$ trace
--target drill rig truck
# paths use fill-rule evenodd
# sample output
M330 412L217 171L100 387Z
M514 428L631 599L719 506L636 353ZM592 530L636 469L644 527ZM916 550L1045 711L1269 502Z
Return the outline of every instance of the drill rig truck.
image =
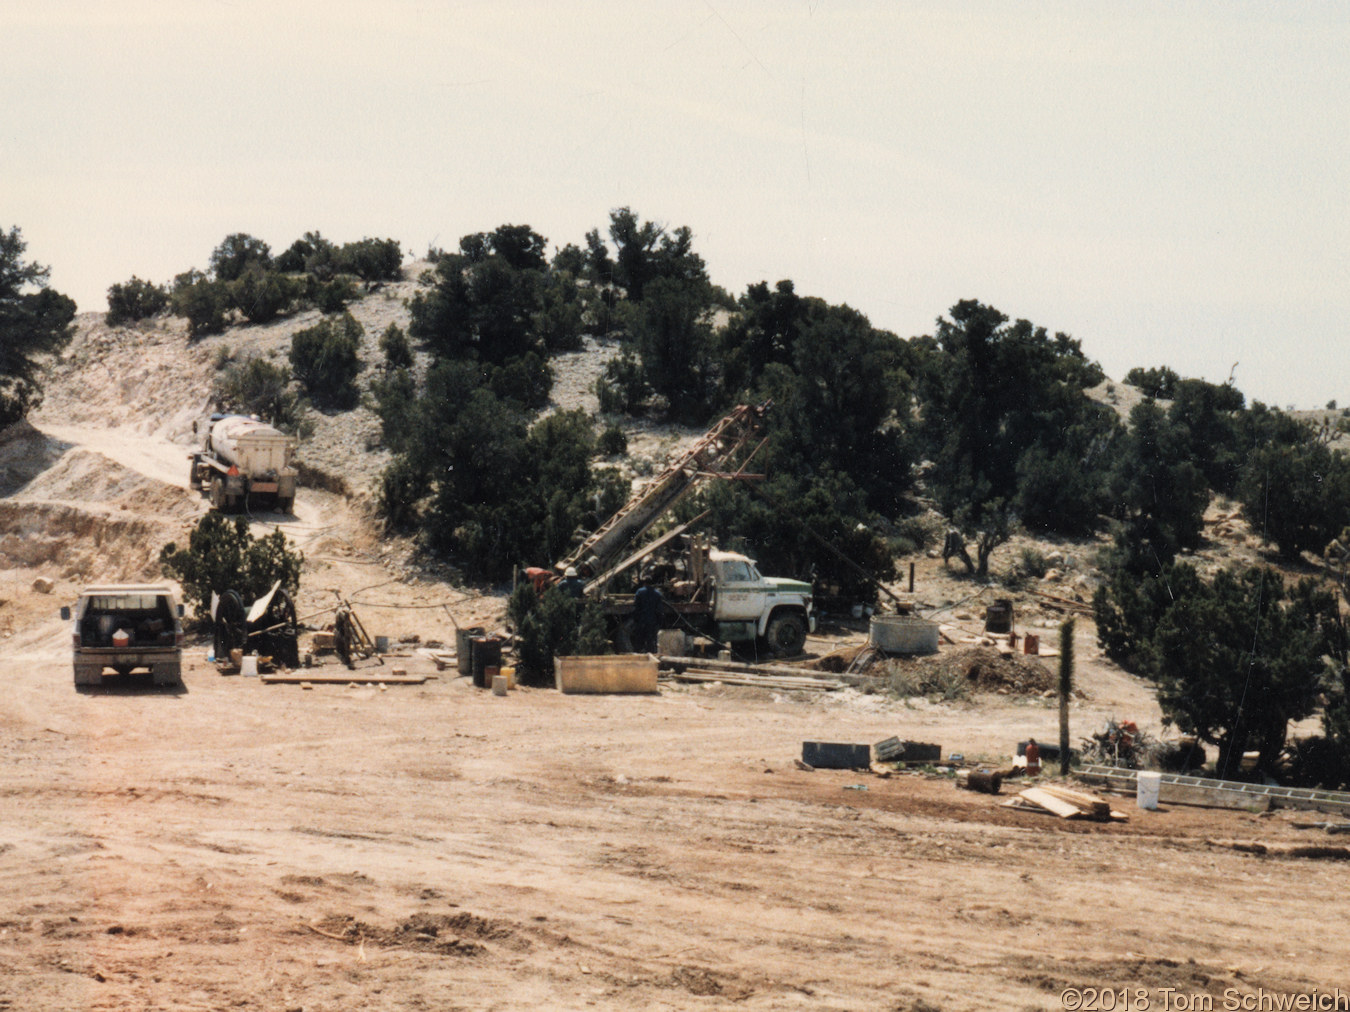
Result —
M758 434L770 401L756 406L739 405L654 478L644 484L625 505L554 566L556 576L575 568L586 580L584 595L599 599L624 638L625 628L634 611L634 594L614 589L641 576L662 591L662 627L682 629L721 642L741 645L763 643L776 657L800 654L808 632L815 629L811 584L802 581L762 575L748 555L715 549L706 537L689 533L702 515L671 529L638 550L631 547L703 481L711 479L738 480L759 478L744 471L762 441L746 456L742 452Z

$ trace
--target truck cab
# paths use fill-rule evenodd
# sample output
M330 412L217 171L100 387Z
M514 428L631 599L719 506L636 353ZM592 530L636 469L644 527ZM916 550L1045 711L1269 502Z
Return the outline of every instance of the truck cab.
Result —
M73 607L63 607L60 613L63 620L72 621L74 685L100 685L106 671L127 675L139 670L150 675L155 685L180 685L184 634L181 621L184 611L173 588L165 584L110 584L90 586L84 589Z
M811 584L791 579L762 576L753 559L739 553L713 549L708 552L708 567L712 585L713 619L717 624L719 638L729 641L748 641L763 637L772 653L779 655L795 655L801 651L808 631L815 631Z

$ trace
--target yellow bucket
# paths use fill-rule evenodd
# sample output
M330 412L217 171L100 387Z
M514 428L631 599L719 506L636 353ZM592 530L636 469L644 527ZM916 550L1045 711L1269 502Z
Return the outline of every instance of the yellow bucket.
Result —
M508 690L516 688L515 675L515 666L502 666L498 673L506 679Z

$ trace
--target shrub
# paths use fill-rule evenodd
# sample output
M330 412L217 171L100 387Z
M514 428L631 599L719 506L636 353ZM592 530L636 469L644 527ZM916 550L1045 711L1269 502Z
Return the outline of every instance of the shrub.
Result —
M1018 567L1023 574L1040 579L1051 569L1049 561L1045 555L1037 549L1029 546L1021 549Z
M640 360L627 348L618 356L608 362L601 377L596 382L596 391L599 401L600 412L608 414L634 414L649 393Z
M397 324L391 323L381 335L379 339L379 346L385 357L385 368L391 371L402 368L411 368L413 364L413 356L411 346L405 333Z
M894 545L904 544L909 547L902 551L897 550L896 554L916 554L925 550L934 538L933 521L923 516L910 516L897 521L893 541Z
M231 303L252 323L265 323L290 307L293 300L294 290L290 280L275 271L253 263L228 285Z
M416 385L410 369L398 368L377 377L371 381L371 391L374 401L374 408L381 421L383 443L393 452L402 454L408 447L409 441L413 436L414 412L417 402Z
M304 273L319 280L328 280L336 273L337 267L338 248L316 231L306 233L273 261L274 268L279 271L294 274Z
M153 284L133 276L129 281L110 286L107 292L108 309L104 320L110 327L126 322L132 322L155 316L169 307L169 294L163 286Z
M528 408L539 409L547 404L553 380L552 368L537 353L530 352L509 360L503 365L490 368L488 386L500 399L516 401Z
M222 282L205 280L198 275L197 279L183 280L198 272L189 272L188 275L181 275L171 298L172 313L187 318L190 338L195 339L208 334L224 331L231 302L227 284Z
M211 595L237 590L247 603L265 594L277 580L287 592L293 594L298 590L303 554L290 549L283 533L279 530L258 540L251 536L246 517L228 518L216 511L204 515L190 534L188 546L181 550L173 541L164 546L159 557L163 572L182 583L187 601L193 605L197 617L202 620L210 615Z
M26 249L20 228L13 226L9 230L0 229L0 428L22 419L28 411L39 406L43 396L41 381L44 357L58 352L71 338L70 324L77 310L74 300L47 287L48 267L22 259Z
M240 277L250 266L255 265L266 268L271 266L270 247L266 242L244 233L235 233L226 237L211 254L210 265L212 273L217 281L230 282Z
M292 338L290 361L294 375L316 402L332 406L350 405L356 398L355 378L362 368L359 352L359 340L365 329L348 312L335 322L326 319L314 326L296 332Z
M553 684L553 665L556 655L571 655L577 652L579 629L583 604L555 586L547 588L542 595L536 595L532 585L527 581L519 584L511 599L511 608L517 624L519 665L518 672L522 684L544 686Z
M1158 399L1170 399L1174 396L1181 381L1180 375L1168 366L1152 368L1134 367L1125 374L1124 381L1140 390L1148 396Z
M290 375L286 369L261 358L252 358L228 366L217 378L213 392L215 401L222 409L257 416L285 431L296 432L300 429L303 412L303 406L298 396L289 389Z
M400 280L402 276L402 253L400 243L392 239L364 238L356 242L344 244L337 253L336 264L338 271L355 275L366 281Z
M627 454L628 445L626 435L617 425L610 425L601 432L597 442L597 449L600 454L608 457Z
M378 513L384 517L387 526L392 530L405 531L414 527L417 519L417 505L427 492L427 478L404 457L397 457L382 473L376 493L376 505Z
M356 298L357 294L355 287L348 277L337 277L319 284L314 294L315 305L323 314L334 314L344 310L348 302Z

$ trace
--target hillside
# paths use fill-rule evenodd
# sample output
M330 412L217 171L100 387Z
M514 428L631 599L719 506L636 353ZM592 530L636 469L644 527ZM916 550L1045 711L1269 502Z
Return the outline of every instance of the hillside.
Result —
M51 368L45 403L28 424L11 429L0 448L0 561L14 590L0 618L0 627L12 634L50 602L22 590L38 575L53 579L67 596L81 581L156 577L159 548L170 541L182 542L206 504L186 488L186 459L194 441L191 424L209 410L211 384L223 363L261 355L284 364L293 334L322 318L312 309L263 325L232 326L224 333L189 342L184 320L164 316L138 326L108 327L99 313L79 316L74 340ZM297 501L297 520L278 524L307 556L301 611L328 608L333 588L349 593L379 584L379 594L363 599L388 608L377 620L390 633L443 639L449 630L427 633L424 615L405 606L463 601L465 625L500 623L504 599L445 582L451 574L419 557L410 540L385 537L370 515L371 486L389 460L374 413L364 404L347 411L308 413L312 430L298 453L312 479ZM993 556L993 571L1006 585L978 589L936 559L944 521L930 513L925 555L917 560L919 611L948 622L957 613L969 624L983 602L1000 595L1013 598L1021 621L1050 631L1064 614L1049 598L1088 602L1100 579L1095 566L1103 540L1038 539L1019 534ZM391 324L409 325L408 301L418 292L427 263L407 264L403 278L350 303L350 312L362 326L363 392L379 366L378 336ZM586 337L584 350L556 355L551 409L597 411L594 382L617 349L615 342ZM1235 507L1216 501L1207 518L1207 546L1196 556L1205 570L1260 557L1260 548ZM619 462L637 482L698 434L695 430L625 418L630 454ZM1125 414L1140 399L1137 390L1107 381L1090 393ZM1045 575L1025 577L1022 562L1028 555L1047 560ZM1085 648L1095 650L1086 622L1079 625ZM265 531L276 518L261 518L254 523Z

